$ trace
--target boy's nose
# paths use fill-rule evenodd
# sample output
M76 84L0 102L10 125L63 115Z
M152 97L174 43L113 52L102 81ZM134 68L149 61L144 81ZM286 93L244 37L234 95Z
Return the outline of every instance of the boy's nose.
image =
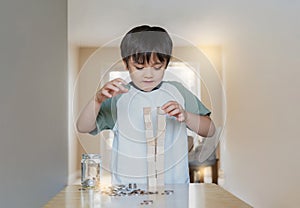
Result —
M145 71L144 75L145 77L150 78L153 76L153 69L150 67L146 67L148 68L144 68L144 73Z

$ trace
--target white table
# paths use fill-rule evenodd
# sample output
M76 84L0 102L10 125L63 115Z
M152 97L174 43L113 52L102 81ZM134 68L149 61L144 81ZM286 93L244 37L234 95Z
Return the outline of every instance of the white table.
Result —
M107 194L103 194L99 191L91 190L80 190L81 186L79 185L74 185L68 186L60 192L43 207L45 208L53 207L58 208L64 207L73 208L100 208L100 207L104 208L108 207L113 208L127 208L142 207L146 208L150 207L165 208L197 208L247 208L252 207L219 186L214 184L197 183L199 184L173 185L166 185L165 187L158 189L159 193L150 195L126 196L108 196ZM142 205L141 203L145 200L149 200L153 200L153 204L149 205ZM175 192L170 195L165 195L161 194L165 190L172 190ZM142 189L144 188L139 186L137 187Z

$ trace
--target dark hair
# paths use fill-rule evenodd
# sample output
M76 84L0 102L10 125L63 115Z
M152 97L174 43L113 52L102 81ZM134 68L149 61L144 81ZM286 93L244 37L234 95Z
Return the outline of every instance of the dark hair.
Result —
M166 67L170 61L172 50L173 44L171 39L169 35L166 30L160 27L154 26L153 27L146 25L141 25L143 26L138 26L132 29L128 32L126 34L122 40L120 45L122 58L128 66L128 60L132 57L135 62L142 64L146 62L148 63L152 54L155 54L160 62L166 62Z

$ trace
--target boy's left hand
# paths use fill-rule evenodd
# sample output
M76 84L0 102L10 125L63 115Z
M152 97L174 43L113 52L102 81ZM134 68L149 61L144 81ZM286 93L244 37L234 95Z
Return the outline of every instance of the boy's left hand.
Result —
M184 122L185 121L187 117L187 113L186 112L183 108L178 102L174 101L169 101L161 107L162 110L169 115L172 116L176 117L177 121L182 122Z

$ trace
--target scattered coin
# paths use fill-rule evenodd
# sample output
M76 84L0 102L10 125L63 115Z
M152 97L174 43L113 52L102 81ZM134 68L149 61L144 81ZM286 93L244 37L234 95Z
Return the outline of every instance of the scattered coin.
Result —
M149 205L153 204L153 200L145 200L139 204L143 205Z

